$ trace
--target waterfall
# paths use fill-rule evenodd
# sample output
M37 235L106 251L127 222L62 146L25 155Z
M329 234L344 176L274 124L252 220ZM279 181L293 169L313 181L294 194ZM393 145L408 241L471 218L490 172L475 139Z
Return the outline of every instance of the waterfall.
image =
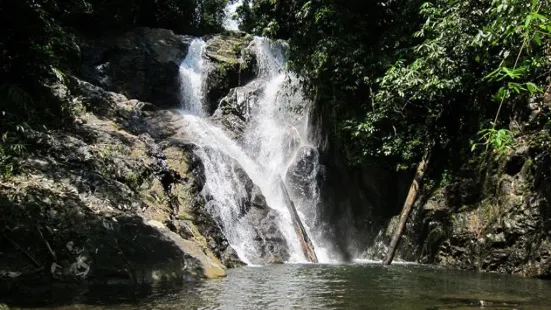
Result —
M249 179L259 188L270 210L274 211L276 216L271 217L283 235L289 255L288 262L306 262L312 259L305 248L310 244L309 235L317 236L312 242L316 254L322 263L330 260L322 247L323 242L319 235L310 233L315 225L315 210L320 193L314 181L307 184L308 194L303 195L295 190L288 176L290 167L296 167L304 148L315 151L308 139L308 106L299 89L298 79L285 69L285 44L273 42L265 38L255 37L251 44L256 53L259 71L257 79L265 86L263 93L255 103L250 103L247 126L240 141L234 141L226 131L211 122L202 110L203 96L203 86L208 65L202 55L206 43L199 38L193 41L186 57L181 65L180 74L184 128L197 148L195 152L203 162L206 180L203 195L211 198L206 207L208 211L219 223L229 243L236 251L240 259L249 264L256 264L261 253L255 233L256 227L243 216L243 201L250 201L250 190ZM319 165L315 156L314 161L307 163L315 169L306 169L310 173L316 173ZM297 226L308 233L303 234Z
M317 227L317 208L320 202L320 191L316 179L320 171L319 157L315 148L309 138L309 123L308 118L309 102L303 95L298 77L285 69L287 44L280 42L274 42L264 37L255 37L252 43L255 49L259 70L259 79L267 80L266 86L263 97L259 101L258 106L251 114L251 124L246 133L246 145L255 158L262 158L264 168L270 184L276 184L277 179L282 178L299 214L300 219L312 241L318 260L323 263L333 262L325 246L325 242L322 231L315 231ZM311 152L305 162L303 162L305 152ZM294 180L288 175L298 175L300 176ZM301 187L298 191L297 184Z
M201 39L194 39L191 43L189 47L188 53L179 68L180 80L181 104L184 110L195 115L203 115L202 103L204 95L203 89L204 83L204 76L208 65L202 57L206 46L206 43Z
M236 14L237 8L243 4L243 0L233 0L232 2L228 3L224 11L225 11L225 18L223 24L224 28L227 30L235 31L239 30L239 26L238 22L234 19L234 15Z

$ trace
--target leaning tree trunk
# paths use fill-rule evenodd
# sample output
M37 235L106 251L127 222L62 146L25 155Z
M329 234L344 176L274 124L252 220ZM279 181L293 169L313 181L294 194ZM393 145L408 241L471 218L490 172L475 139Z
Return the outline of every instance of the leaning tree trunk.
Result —
M400 217L399 222L395 230L387 253L383 262L383 265L390 265L395 255L399 242L404 231L409 216L412 210L414 204L417 198L422 186L422 179L429 161L431 152L431 147L428 147L423 157L418 166L416 173L409 190L408 195L403 207Z
M295 208L294 203L292 203L288 206L290 211L292 220L294 224L295 230L299 239L302 248L304 253L309 262L315 263L319 262L314 249L313 244L306 231Z
M286 204L289 210L291 217L291 219L304 254L308 261L314 263L319 263L318 259L316 255L312 241L309 237L301 220L299 216L295 206L289 195L285 185L282 180L279 179L280 187L286 200Z

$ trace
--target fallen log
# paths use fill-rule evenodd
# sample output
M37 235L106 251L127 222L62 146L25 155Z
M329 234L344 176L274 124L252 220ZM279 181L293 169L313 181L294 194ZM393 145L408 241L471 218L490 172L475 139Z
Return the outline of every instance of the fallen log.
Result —
M310 262L314 263L318 263L318 259L315 253L314 246L305 229L299 216L295 206L289 195L284 183L280 179L280 187L283 194L286 200L285 202L289 210L295 231L297 235L303 251L305 256Z
M422 188L422 180L428 164L432 150L432 148L428 147L423 157L418 165L416 173L411 185L401 213L400 218L393 235L389 248L383 261L383 265L390 265L394 258L399 242L404 231L406 224L415 202Z

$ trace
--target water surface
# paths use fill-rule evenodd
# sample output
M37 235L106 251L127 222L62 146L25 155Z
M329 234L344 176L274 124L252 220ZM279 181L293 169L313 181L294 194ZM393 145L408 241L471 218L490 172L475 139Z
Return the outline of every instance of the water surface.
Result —
M262 267L247 267L229 270L227 278L167 287L140 288L120 287L109 287L91 288L78 294L69 300L55 300L61 297L59 292L51 296L47 309L118 309L122 310L147 309L482 309L551 309L551 282L507 276L456 271L417 265L398 265L383 267L377 264L323 265L306 264L302 265L285 264Z

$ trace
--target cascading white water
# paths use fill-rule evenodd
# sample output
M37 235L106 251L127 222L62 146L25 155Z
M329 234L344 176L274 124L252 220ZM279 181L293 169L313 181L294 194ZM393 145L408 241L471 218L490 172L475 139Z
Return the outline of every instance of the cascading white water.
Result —
M225 18L223 24L223 25L226 30L230 30L235 31L239 30L239 26L238 22L234 19L235 13L236 15L237 8L243 4L243 0L234 0L234 1L228 4L225 9Z
M263 166L270 184L277 184L278 179L284 180L287 188L291 187L285 177L291 164L295 163L299 150L303 148L315 149L309 139L308 102L303 96L298 78L293 74L285 69L286 58L285 54L287 47L286 43L274 42L266 38L255 37L253 42L257 57L260 74L259 78L267 80L266 86L263 97L259 101L258 106L251 114L251 126L247 129L245 142L249 151L253 153L254 158L262 158ZM308 180L308 197L292 197L302 222L312 242L319 261L323 263L333 262L323 245L324 241L321 234L313 232L318 202L320 198L320 192L314 177L306 176L301 181ZM311 174L316 175L319 171L319 162L317 157L313 157L313 161L307 163L312 166Z
M235 160L256 185L260 187L266 198L268 204L271 208L281 211L281 230L290 248L290 261L297 262L305 261L301 248L289 216L280 193L276 193L272 190L267 190L266 187L271 185L264 182L265 176L260 166L247 156L247 152L229 138L225 132L212 124L205 118L202 105L203 97L203 86L207 65L202 57L205 43L202 39L194 39L188 53L181 65L180 72L180 77L184 119L188 133L198 147L197 154L201 159L205 167L206 181L204 191L212 196L217 205L210 207L211 211L223 224L224 234L241 259L247 263L251 263L258 254L255 250L252 229L246 222L240 219L240 209L239 202L245 199L247 194L241 181L236 175L235 166L228 159Z
M194 39L191 43L189 47L188 53L181 65L179 69L181 78L180 80L181 104L184 110L195 115L203 115L202 105L203 97L204 76L208 65L202 57L206 46L206 43L201 39Z
M202 106L203 96L203 83L207 65L201 55L206 43L199 39L194 40L180 70L185 127L189 136L198 147L196 153L201 159L205 167L206 180L203 194L212 196L209 212L222 223L223 232L231 245L243 261L250 264L260 255L254 245L253 227L241 217L241 203L247 196L246 186L238 176L238 169L242 169L260 189L269 207L277 212L279 221L278 226L286 241L289 249L289 262L303 262L307 261L293 223L286 189L281 187L282 181L285 182L287 170L297 155L299 148L310 144L308 140L308 126L306 102L300 92L290 90L298 87L298 79L284 69L286 45L257 37L251 42L256 52L259 70L258 80L264 80L266 86L260 100L251 107L248 124L240 144L230 138L223 129L217 127L204 117ZM309 184L313 189L314 196L310 196L310 202L297 202L301 208L314 208L319 197L319 191L314 184ZM314 238L313 244L321 262L328 262L328 257L321 246L320 238ZM299 214L309 233L311 223L299 209Z
M186 128L190 135L194 137L194 142L198 147L196 153L201 159L205 169L206 182L204 188L204 194L212 195L214 205L207 206L209 210L223 225L223 231L230 244L236 251L241 260L250 265L259 254L255 251L252 228L240 219L241 208L238 203L247 197L247 191L241 179L236 174L236 167L232 160L236 161L245 171L249 175L256 175L257 165L243 151L235 142L230 139L224 131L199 116L193 115L183 115L186 123Z

